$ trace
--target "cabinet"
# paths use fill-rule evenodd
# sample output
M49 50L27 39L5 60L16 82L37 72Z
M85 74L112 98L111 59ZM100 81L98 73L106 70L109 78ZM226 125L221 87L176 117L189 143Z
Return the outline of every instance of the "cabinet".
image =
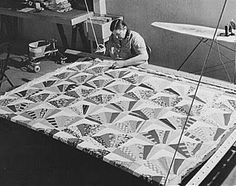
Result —
M123 16L111 15L97 16L95 15L91 17L86 21L84 22L85 30L87 37L90 42L90 49L92 53L93 53L96 48L93 47L97 47L96 44L96 40L94 36L95 35L97 39L98 44L105 44L109 39L110 34L111 36L110 26L111 22L115 19L123 19Z

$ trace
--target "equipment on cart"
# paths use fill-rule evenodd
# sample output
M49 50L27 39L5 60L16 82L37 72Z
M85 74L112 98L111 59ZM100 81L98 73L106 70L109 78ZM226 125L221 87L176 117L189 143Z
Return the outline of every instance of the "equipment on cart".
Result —
M44 58L45 57L49 57L57 63L60 64L64 64L67 58L67 57L62 54L56 47L56 40L54 39L50 40L52 41L42 40L36 41L29 44L29 51L28 58L24 61L26 62L26 66L31 70L35 72L39 72L40 70L40 60Z

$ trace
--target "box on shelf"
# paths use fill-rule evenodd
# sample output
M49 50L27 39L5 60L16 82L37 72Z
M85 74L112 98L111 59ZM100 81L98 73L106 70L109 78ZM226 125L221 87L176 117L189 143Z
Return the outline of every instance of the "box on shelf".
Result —
M111 34L110 27L111 22L115 19L123 19L123 16L108 15L100 16L95 15L90 18L84 23L86 34L89 40L95 41L94 34L92 29L91 22L92 22L93 27L98 41L107 41L108 39Z
M95 14L106 15L106 0L93 0L93 6L94 12Z

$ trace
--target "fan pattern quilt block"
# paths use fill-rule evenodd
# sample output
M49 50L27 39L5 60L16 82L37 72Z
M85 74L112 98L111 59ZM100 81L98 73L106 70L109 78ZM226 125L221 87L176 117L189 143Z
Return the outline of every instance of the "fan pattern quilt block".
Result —
M197 85L195 81L188 80L184 78L157 72L153 73L147 70L134 67L118 69L109 69L109 62L102 63L94 61L76 62L28 83L0 97L0 111L1 117L7 118L17 123L45 133L77 148L136 175L158 183L164 183L169 169L168 183L179 183L188 172L207 159L217 148L231 131L235 124L236 118L235 110L236 106L236 97L219 88L212 86L201 85L192 104ZM171 167L172 158L176 151L176 155Z

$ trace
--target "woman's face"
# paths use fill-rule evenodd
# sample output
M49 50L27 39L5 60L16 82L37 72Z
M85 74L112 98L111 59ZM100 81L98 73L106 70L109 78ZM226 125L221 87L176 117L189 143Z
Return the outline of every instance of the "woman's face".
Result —
M126 35L127 28L125 26L123 29L119 29L115 30L112 32L115 37L120 40L124 39Z

